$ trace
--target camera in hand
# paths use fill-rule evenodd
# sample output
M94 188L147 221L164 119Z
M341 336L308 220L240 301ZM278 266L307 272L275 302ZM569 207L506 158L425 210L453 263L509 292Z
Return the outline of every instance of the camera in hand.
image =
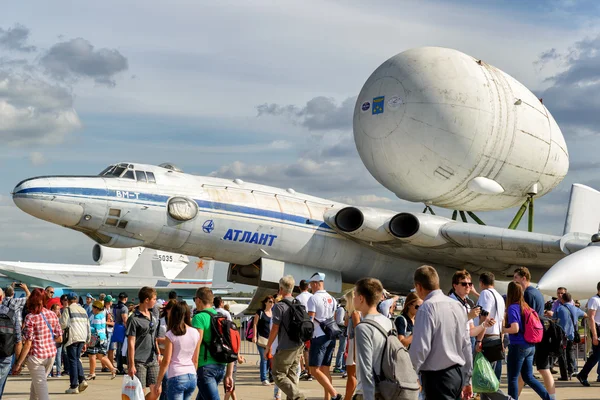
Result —
M483 309L481 305L478 305L473 308L479 308L481 310L480 315L482 317L487 317L489 315L489 311Z

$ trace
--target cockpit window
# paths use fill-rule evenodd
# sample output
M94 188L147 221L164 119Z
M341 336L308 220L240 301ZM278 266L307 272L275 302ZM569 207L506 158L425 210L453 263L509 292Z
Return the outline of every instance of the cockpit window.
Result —
M108 167L102 171L99 175L99 176L103 176L109 174L107 173L115 167L112 165Z
M122 178L126 179L130 179L135 180L134 170L129 169L124 173L126 174L123 174Z
M120 177L123 172L125 171L126 167L118 166L111 172L111 175L118 177Z
M143 171L136 171L136 175L137 181L142 182L146 182L146 173Z
M148 181L150 183L156 183L155 177L153 173L151 172L146 172Z

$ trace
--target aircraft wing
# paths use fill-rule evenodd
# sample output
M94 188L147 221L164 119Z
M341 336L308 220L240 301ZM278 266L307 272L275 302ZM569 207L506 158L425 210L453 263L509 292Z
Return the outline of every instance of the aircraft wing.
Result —
M65 281L68 277L67 273L47 271L40 269L35 269L19 267L17 263L6 263L0 262L0 273L1 273L15 281L25 282L28 286L35 286L39 287L54 286L62 287L66 286Z
M474 271L482 269L511 272L515 265L537 269L542 273L568 254L583 248L589 244L591 235L587 233L569 233L563 236L558 236L514 230L462 222L434 215L413 213L395 213L391 211L371 208L346 207L341 209L331 209L325 212L324 218L327 224L341 234L376 251L404 259Z

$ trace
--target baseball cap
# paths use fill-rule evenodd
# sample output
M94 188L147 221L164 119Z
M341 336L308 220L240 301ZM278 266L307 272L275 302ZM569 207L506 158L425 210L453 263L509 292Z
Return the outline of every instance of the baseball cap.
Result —
M78 299L78 297L77 293L73 292L71 292L67 294L67 300L69 300L69 301Z
M110 295L106 295L108 296L105 296L104 302L106 303L113 302L114 300L112 296Z
M104 309L104 303L102 301L98 300L97 300L92 303L92 306L101 310Z
M86 298L90 298L94 299L94 297L89 293L87 293L86 296Z
M307 280L310 282L317 282L324 281L326 275L324 273L316 272Z

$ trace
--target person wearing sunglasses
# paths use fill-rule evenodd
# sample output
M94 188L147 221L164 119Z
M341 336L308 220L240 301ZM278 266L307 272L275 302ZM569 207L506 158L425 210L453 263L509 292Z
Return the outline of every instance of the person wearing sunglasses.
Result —
M455 272L452 278L452 287L449 297L459 302L463 307L467 315L467 330L471 339L472 352L474 352L476 337L487 329L495 324L495 320L487 318L481 320L479 325L475 326L473 320L481 315L481 307L474 307L474 303L468 297L473 287L471 276L469 272L465 270L461 270Z
M419 308L423 302L415 292L411 292L406 298L402 312L394 321L395 327L398 334L398 338L403 345L408 349L413 340L412 334L415 318Z

